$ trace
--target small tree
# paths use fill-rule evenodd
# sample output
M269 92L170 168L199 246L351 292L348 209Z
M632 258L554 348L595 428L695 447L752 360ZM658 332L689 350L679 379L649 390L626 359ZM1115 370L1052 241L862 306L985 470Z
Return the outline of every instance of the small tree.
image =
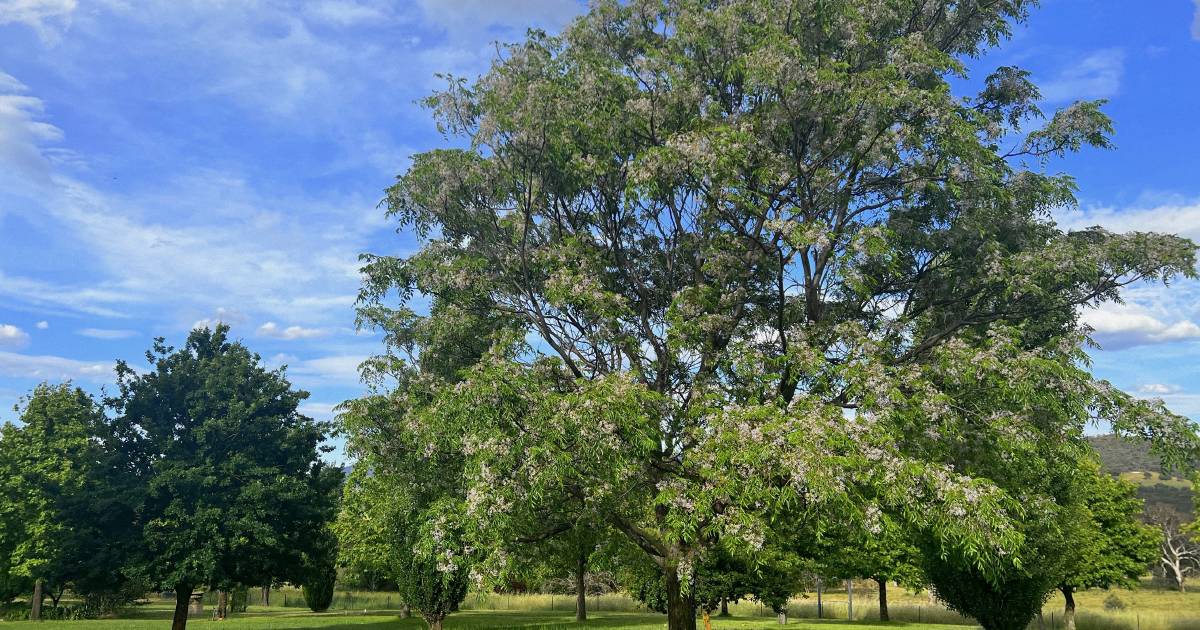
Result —
M1181 592L1186 592L1186 580L1200 568L1200 545L1193 538L1194 528L1189 526L1185 517L1171 507L1155 506L1148 511L1147 520L1152 524L1158 527L1162 534L1162 539L1159 552L1159 564L1165 577Z
M1164 538L1160 532L1138 520L1144 509L1143 501L1136 496L1136 486L1105 474L1096 463L1084 464L1084 474L1090 477L1085 483L1084 498L1088 518L1085 531L1075 539L1074 561L1065 580L1058 586L1064 597L1064 620L1067 630L1075 630L1075 591L1092 588L1132 587L1155 561Z
M132 505L124 494L129 486L128 469L114 460L123 455L113 449L103 409L85 392L68 384L54 386L42 384L24 399L20 410L21 426L6 425L0 429L0 585L33 590L31 618L38 620L43 598L49 594L57 605L59 594L68 586L87 598L118 592L126 582L123 572L130 557L131 535L137 525Z
M396 583L405 607L418 611L433 630L440 630L445 617L458 608L466 593L472 564L461 528L461 514L465 508L459 492L460 461L456 454L429 450L404 441L406 436L390 434L388 441L363 440L382 427L389 427L406 408L402 401L414 391L403 389L391 397L375 396L352 402L340 419L351 431L347 449L358 456L358 462L346 486L343 503L335 528L347 560L382 572ZM365 559L371 554L378 554L374 560Z

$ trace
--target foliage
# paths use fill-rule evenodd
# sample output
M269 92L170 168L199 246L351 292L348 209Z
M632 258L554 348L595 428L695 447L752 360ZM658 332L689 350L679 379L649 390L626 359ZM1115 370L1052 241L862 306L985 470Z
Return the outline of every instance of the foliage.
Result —
M122 362L117 365L119 395L111 401L119 416L114 425L125 450L133 454L138 477L143 481L142 569L151 582L185 595L198 585L227 588L235 584L263 584L279 579L299 581L306 554L317 544L335 508L341 472L320 462L319 451L328 426L299 414L298 406L308 393L292 389L282 369L271 371L261 366L261 359L239 343L228 341L228 326L220 325L214 330L193 330L184 347L176 351L158 338L147 355L149 371L137 371Z
M130 557L133 510L127 493L131 482L120 451L111 438L103 410L86 392L67 383L58 386L38 385L19 408L21 426L6 425L0 429L0 593L6 600L18 591L29 591L34 579L42 579L51 591L69 587L84 596L118 592L127 582L125 572Z
M1091 588L1134 587L1138 581L1157 560L1163 534L1154 527L1140 521L1144 504L1136 497L1134 485L1111 477L1095 468L1085 467L1083 498L1088 514L1087 531L1078 537L1073 551L1074 563L1063 585L1078 591Z
M428 449L403 431L403 415L410 397L420 395L416 386L398 391L391 396L374 396L349 403L340 419L349 436L347 449L358 456L358 463L348 479L335 529L344 563L386 576L397 584L402 599L435 627L465 598L472 563L461 529L462 494L460 460L455 453Z
M314 612L324 612L329 608L333 600L336 578L336 568L328 566L322 569L318 568L312 569L302 587L303 598L308 608Z
M1114 299L1128 283L1194 276L1195 244L1161 234L1060 230L1051 216L1076 202L1070 176L1045 174L1045 162L1087 146L1107 147L1111 125L1098 102L1078 102L1042 120L1037 89L1023 69L1003 67L983 79L979 94L958 95L965 59L999 43L1028 12L1030 2L759 0L606 0L556 37L537 32L505 52L475 83L455 79L426 102L459 147L419 153L386 197L389 214L423 239L419 251L405 257L366 255L359 322L385 332L385 352L366 367L378 383L392 376L403 391L388 432L372 426L393 455L404 447L462 482L464 535L478 548L484 578L499 579L508 560L505 537L570 504L605 522L664 571L671 630L695 627L688 587L695 568L719 544L757 552L775 525L814 517L832 523L884 512L920 537L941 578L965 577L961 595L988 594L988 611L1014 604L1002 626L1026 619L1061 577L1079 506L1070 491L1086 422L1104 418L1118 434L1148 437L1156 455L1180 463L1196 443L1188 422L1153 402L1135 400L1087 374L1078 308ZM435 297L428 316L413 310L426 295ZM1000 585L1020 591L1005 600Z

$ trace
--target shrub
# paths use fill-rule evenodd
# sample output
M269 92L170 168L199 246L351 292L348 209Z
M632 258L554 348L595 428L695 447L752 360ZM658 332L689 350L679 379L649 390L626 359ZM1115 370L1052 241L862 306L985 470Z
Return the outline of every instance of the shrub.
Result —
M336 568L331 565L321 570L316 570L311 573L307 583L302 586L302 592L307 606L314 612L324 612L329 608L333 600L335 583L337 575Z
M1107 611L1124 611L1127 607L1126 603L1115 593L1111 593L1104 601L1104 609Z

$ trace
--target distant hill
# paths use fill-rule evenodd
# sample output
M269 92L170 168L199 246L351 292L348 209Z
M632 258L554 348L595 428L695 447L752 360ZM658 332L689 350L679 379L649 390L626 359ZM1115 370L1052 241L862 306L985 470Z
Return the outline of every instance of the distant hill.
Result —
M1145 502L1148 508L1154 505L1164 505L1191 517L1194 513L1193 496L1190 482L1182 478L1162 474L1160 462L1150 451L1149 445L1142 441L1120 438L1110 435L1088 437L1100 458L1102 467L1108 472L1139 485L1138 494Z
M1161 469L1160 463L1156 457L1150 453L1149 445L1143 441L1119 438L1113 435L1089 436L1089 441L1100 456L1101 462L1104 469L1113 474L1136 472L1158 473Z

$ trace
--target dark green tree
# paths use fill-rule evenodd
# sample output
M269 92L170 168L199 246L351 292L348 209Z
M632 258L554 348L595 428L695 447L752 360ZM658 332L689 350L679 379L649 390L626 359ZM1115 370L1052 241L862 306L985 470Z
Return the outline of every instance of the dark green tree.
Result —
M172 628L181 630L186 626L188 598L197 586L226 589L238 584L264 584L279 579L300 582L307 553L314 548L335 510L341 471L327 466L319 459L328 426L302 415L297 408L308 393L293 389L282 370L269 370L242 343L228 340L228 326L220 325L214 330L196 329L178 351L158 339L146 356L150 368L143 373L122 362L117 367L119 395L110 401L118 415L115 432L135 458L137 473L143 481L141 568L152 583L175 591L177 599Z

